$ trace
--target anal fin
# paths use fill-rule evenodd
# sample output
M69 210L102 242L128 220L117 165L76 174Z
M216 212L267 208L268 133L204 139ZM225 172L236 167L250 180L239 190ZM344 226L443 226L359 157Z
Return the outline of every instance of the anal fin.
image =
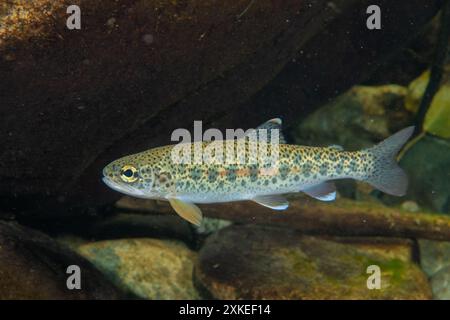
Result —
M283 196L279 195L265 195L263 196L258 196L252 199L251 200L259 204L272 209L277 210L284 210L288 208L289 204L288 202Z
M175 198L170 198L168 199L172 207L176 212L179 216L191 223L198 226L201 224L202 220L202 213L200 209L195 204L186 202L183 201Z
M324 182L317 185L308 188L303 190L302 191L308 195L319 200L324 201L331 201L335 200L336 196L336 188L334 183L330 182Z

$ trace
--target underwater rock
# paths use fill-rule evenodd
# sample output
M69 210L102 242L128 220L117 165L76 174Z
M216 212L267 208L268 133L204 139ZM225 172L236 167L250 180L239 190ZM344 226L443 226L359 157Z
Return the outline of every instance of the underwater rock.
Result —
M15 223L0 222L0 299L117 299L123 296L91 263L42 233L21 226ZM67 273L68 267L72 265L80 266L81 275L81 289L68 290L67 283L68 279L73 273Z
M82 206L102 204L118 196L103 186L99 178L103 165L120 156L169 142L170 133L176 128L191 126L193 120L200 119L219 128L235 126L238 119L238 126L256 124L270 112L285 113L288 118L302 106L302 114L314 109L316 98L325 99L346 89L369 73L377 63L400 46L436 14L441 4L437 1L425 6L421 0L386 3L390 10L383 14L383 30L360 35L365 28L367 1L345 0L334 1L332 7L327 0L309 1L257 1L247 10L248 0L228 0L217 3L174 1L109 1L81 2L81 30L66 29L66 0L32 0L28 1L7 1L0 9L0 70L0 93L2 113L0 120L0 133L4 152L0 153L0 195L31 211L41 206L43 214L61 217L60 210L46 210L53 206L76 204ZM280 84L278 77L274 85L282 95L261 98L242 105L268 83L290 62ZM295 95L286 98L284 92ZM290 90L283 90L287 83Z
M441 86L434 96L425 116L423 126L424 131L442 138L450 138L450 64L445 66L441 82ZM430 71L427 70L410 84L408 88L408 93L405 100L405 107L412 112L417 112L424 93L429 81Z
M147 299L198 299L199 295L194 287L192 279L193 267L196 258L196 254L181 243L154 239L122 239L88 243L78 247L77 251L89 260L106 276L119 287L132 296Z
M366 253L381 256L387 259L397 259L406 262L416 261L415 253L416 245L413 240L401 238L366 237L328 237L324 239L335 242L347 244Z
M422 270L430 277L437 273L440 270L450 265L450 242L442 241L434 241L421 239L418 241L420 252L420 261Z
M408 144L401 156L400 162L400 166L405 169L409 177L409 184L406 196L401 198L383 195L382 199L387 203L394 204L405 201L405 199L413 200L421 207L435 212L450 213L450 172L448 165L450 162L450 140L443 139L426 134L424 134Z
M198 262L195 269L195 279L197 284L214 298L223 299L427 299L431 298L431 291L426 277L414 263L359 249L349 244L343 244L304 235L288 229L246 225L226 228L208 238L199 253ZM379 266L381 273L381 289L369 290L367 286L368 277L367 268L372 265Z
M401 209L409 212L418 212L420 211L420 207L419 206L415 201L407 200L401 203Z
M441 270L431 277L431 284L432 288L433 296L434 299L443 300L450 300L450 265L442 269L441 269Z
M92 242L92 241L85 238L83 238L77 235L71 234L62 234L54 237L55 240L63 245L68 247L72 250L76 252L78 247L85 244Z
M407 126L411 119L410 115L403 107L404 98L406 94L406 88L398 85L372 86L356 86L319 109L304 119L300 119L300 123L292 132L297 144L320 146L339 145L348 150L357 150L368 147L386 138L398 130Z

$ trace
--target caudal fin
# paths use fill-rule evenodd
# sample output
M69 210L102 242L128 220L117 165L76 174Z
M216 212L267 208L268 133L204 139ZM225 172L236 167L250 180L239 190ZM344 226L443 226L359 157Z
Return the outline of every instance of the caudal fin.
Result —
M411 136L414 131L414 125L403 129L388 138L372 148L365 150L374 157L374 165L371 171L364 180L376 188L388 194L396 196L402 196L406 194L408 183L408 178L405 172L398 166L395 158L398 152Z

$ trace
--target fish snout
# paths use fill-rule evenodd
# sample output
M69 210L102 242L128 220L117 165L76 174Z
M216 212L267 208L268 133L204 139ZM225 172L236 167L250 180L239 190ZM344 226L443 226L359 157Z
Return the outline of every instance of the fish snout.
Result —
M104 167L102 171L103 178L104 176L105 178L108 174L107 173L107 167Z
M114 177L118 174L116 173L117 167L117 165L113 163L110 163L104 167L102 171L103 177L107 177L114 180Z

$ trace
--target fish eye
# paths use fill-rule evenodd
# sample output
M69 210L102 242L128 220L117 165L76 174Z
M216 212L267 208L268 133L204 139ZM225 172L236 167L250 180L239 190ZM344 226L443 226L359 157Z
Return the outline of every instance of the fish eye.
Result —
M126 165L122 167L120 174L120 176L123 181L131 183L132 182L136 181L138 178L137 170L135 167L128 165Z

